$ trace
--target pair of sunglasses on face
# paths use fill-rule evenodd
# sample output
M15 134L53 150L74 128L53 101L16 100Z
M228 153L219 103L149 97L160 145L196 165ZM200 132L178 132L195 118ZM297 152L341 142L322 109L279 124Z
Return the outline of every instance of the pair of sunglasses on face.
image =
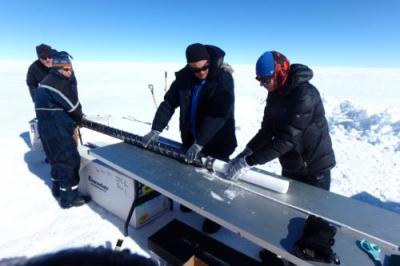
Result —
M271 82L273 78L274 77L261 76L257 76L254 78L262 84L267 84L271 83Z
M62 70L68 72L72 72L72 68L61 68Z
M189 66L189 69L194 73L199 73L203 71L205 71L209 69L209 64L207 64L199 68Z
M44 57L40 57L40 59L44 60L51 59L53 58L50 56L42 56Z

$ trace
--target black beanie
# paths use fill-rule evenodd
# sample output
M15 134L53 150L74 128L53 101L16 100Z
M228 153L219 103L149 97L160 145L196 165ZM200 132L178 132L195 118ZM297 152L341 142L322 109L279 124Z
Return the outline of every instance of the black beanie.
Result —
M49 46L45 44L41 44L37 46L36 45L36 50L38 58L40 58L51 57L54 52L54 50Z
M209 54L206 48L203 44L198 43L194 43L194 44L189 45L186 50L186 55L187 61L188 63L195 62L202 60L209 60L210 58Z

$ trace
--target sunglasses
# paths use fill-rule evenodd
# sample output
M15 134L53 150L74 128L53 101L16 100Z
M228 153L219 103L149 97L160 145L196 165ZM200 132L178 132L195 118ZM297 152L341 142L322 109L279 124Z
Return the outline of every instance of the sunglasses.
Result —
M43 60L52 59L52 57L50 56L43 56L45 57L41 57L39 58Z
M272 77L265 77L267 76L262 77L256 76L258 77L254 78L262 84L267 84L271 83L272 79Z
M209 69L209 65L207 64L202 67L198 68L189 66L190 70L194 73L199 73L203 71L205 71Z
M68 72L72 72L72 68L62 68L62 70Z

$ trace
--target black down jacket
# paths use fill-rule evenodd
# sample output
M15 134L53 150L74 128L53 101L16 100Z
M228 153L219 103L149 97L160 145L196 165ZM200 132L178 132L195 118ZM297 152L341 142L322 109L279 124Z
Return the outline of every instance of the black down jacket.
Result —
M276 91L270 92L268 95L261 128L258 132L247 145L253 151L252 155L245 158L250 165L263 164L278 157L282 167L282 174L289 177L312 178L321 174L335 166L335 159L327 122L323 105L319 92L309 81L313 75L313 71L306 66L299 64L293 64L290 68L288 81L284 87Z
M35 98L36 92L38 85L43 79L43 78L47 76L50 70L50 68L48 68L39 61L41 60L38 59L32 63L28 69L27 75L26 82L29 88L30 95L31 97L33 102L35 102Z
M225 54L220 48L209 45L205 45L210 55L210 67L206 82L200 94L199 99L195 126L197 135L195 140L190 128L190 115L192 91L193 86L199 82L187 66L175 73L176 79L171 85L157 111L152 125L152 129L162 131L167 125L177 107L180 107L180 127L182 143L184 148L188 148L194 141L203 147L202 153L219 159L226 160L233 151L237 145L235 133L234 106L234 83L231 71L223 62L223 58Z

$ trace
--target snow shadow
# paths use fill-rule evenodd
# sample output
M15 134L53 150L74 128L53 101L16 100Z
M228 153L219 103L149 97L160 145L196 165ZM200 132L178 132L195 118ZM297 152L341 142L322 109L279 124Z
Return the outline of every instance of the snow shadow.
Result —
M19 135L20 137L21 138L22 138L27 146L31 149L32 149L32 145L29 132L27 131L25 132L24 132Z
M359 193L352 196L351 198L364 202L368 203L381 208L398 213L399 215L400 213L400 204L399 202L387 201L383 201L364 191L364 192Z
M29 132L24 132L19 135L21 138L30 149L29 151L24 154L24 160L27 165L30 172L35 175L43 181L49 188L50 190L51 183L50 167L49 164L45 163L45 155L43 150L32 150L32 144L29 136ZM50 191L48 192L51 193Z

